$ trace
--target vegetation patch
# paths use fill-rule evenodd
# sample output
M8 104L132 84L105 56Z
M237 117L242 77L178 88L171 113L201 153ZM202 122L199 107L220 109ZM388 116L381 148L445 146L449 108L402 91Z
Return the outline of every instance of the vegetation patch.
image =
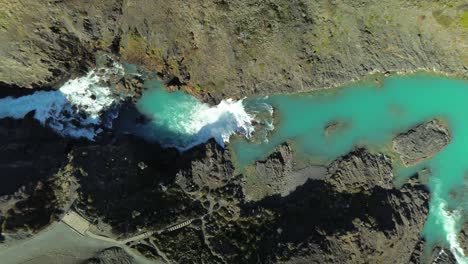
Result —
M120 47L120 52L125 60L131 63L136 64L143 65L149 69L154 71L161 72L163 68L164 63L162 58L162 54L161 50L151 47L150 46L145 38L143 38L136 30L129 32L126 36L126 41L125 45Z
M10 18L9 17L5 12L1 11L0 12L0 30L5 30L9 28L9 22L8 22Z
M461 24L462 25L464 29L468 29L468 11L463 11L463 13L459 20L459 24Z
M432 14L435 19L437 22L438 23L444 27L448 27L452 24L453 20L453 18L447 15L443 14L443 11L441 10L435 10L437 11L433 11Z

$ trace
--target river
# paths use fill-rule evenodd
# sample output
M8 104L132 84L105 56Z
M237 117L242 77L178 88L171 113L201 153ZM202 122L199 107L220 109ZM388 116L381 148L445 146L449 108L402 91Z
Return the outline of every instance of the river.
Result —
M468 188L467 172L468 168L468 81L420 73L406 76L392 76L373 81L363 81L336 88L298 94L280 94L267 97L254 97L237 100L226 99L214 106L202 103L195 98L181 91L170 93L164 90L157 81L146 81L146 91L136 105L138 110L149 118L151 122L127 126L128 133L133 133L151 140L155 140L168 147L175 147L183 151L214 137L220 146L227 144L234 154L238 172L255 161L263 159L279 145L287 141L291 143L298 155L319 165L325 165L359 145L384 152L391 151L391 142L396 135L430 119L437 118L447 123L452 137L450 144L432 158L413 166L406 167L395 161L394 171L396 187L423 168L429 169L431 174L427 185L431 192L429 215L422 234L425 238L428 246L441 245L450 248L459 263L468 263L465 253L456 238L467 218L468 202L466 195ZM83 137L93 140L100 131L101 120L99 114L124 99L114 95L112 100L107 97L112 93L107 88L98 86L97 82L103 78L92 72L86 76L68 82L58 91L41 91L25 97L0 99L0 118L8 117L23 118L29 111L36 110L35 117L42 123L51 127L64 136ZM337 128L329 134L326 128L335 123ZM114 74L121 74L122 67L117 68ZM79 114L80 105L86 105ZM93 102L87 102L87 98L93 98Z
M442 119L447 123L452 135L452 142L434 157L414 166L406 167L395 164L395 184L398 185L423 168L429 169L432 174L427 185L431 191L430 212L423 233L429 247L437 244L441 244L451 249L459 262L464 263L468 261L457 239L457 235L466 221L468 202L466 195L468 188L466 176L468 169L468 81L459 80L425 74L416 74L408 76L394 76L375 82L360 82L338 88L299 94L283 94L266 97L247 98L236 102L226 100L211 108L198 102L195 98L181 92L169 93L158 87L149 90L140 101L138 105L140 110L154 120L152 124L158 132L151 136L184 150L211 137L219 137L218 142L230 137L236 131L248 137L252 135L252 125L246 121L246 115L256 118L258 123L271 124L263 130L272 130L271 120L265 120L265 113L271 110L264 105L270 105L275 113L274 130L263 134L267 137L260 140L234 140L230 146L235 154L237 165L240 170L253 162L264 158L280 144L287 141L292 143L296 150L303 157L321 165L327 164L350 151L358 145L387 151L392 138L416 125L434 118ZM342 124L338 130L330 134L325 133L325 128L331 124ZM227 104L234 105L240 102L246 107L226 107ZM260 114L264 118L257 118Z

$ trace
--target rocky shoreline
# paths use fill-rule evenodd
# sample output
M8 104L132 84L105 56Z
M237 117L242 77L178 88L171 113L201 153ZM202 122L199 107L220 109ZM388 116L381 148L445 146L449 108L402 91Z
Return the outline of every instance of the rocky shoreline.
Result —
M256 176L264 187L251 187L246 180L250 175L236 173L231 158L230 150L221 148L212 140L183 153L152 144L131 136L122 136L112 143L104 143L61 139L30 116L21 120L0 120L2 131L14 126L17 141L12 140L7 131L0 164L9 164L8 159L25 152L17 142L26 140L42 142L48 146L46 157L49 163L41 162L31 165L34 170L45 167L37 178L16 180L17 187L3 190L1 213L2 243L7 243L33 235L62 216L70 208L92 223L91 232L118 240L155 230L153 235L127 244L148 258L164 263L324 263L426 263L428 256L423 256L420 236L428 211L429 192L415 176L398 189L393 186L392 161L390 157L358 148L318 171L316 167L297 167L292 154L293 150L288 144L281 145L265 160L253 164ZM434 121L429 121L397 137L396 142L404 135L410 140L432 133ZM413 140L413 152L399 152L404 157L439 148L428 141ZM32 125L38 138L21 138L21 130L28 135ZM9 163L10 176L26 167ZM441 254L434 253L432 262L436 263ZM48 144L43 135L51 138L55 145ZM298 184L292 176L302 178ZM444 254L452 254L446 249Z
M94 64L96 51L102 51L118 55L128 62L140 65L158 74L169 88L186 90L205 101L218 102L225 97L240 98L250 95L266 95L276 93L308 91L325 87L333 87L363 78L375 72L410 72L421 69L467 77L466 58L463 44L468 37L463 15L467 8L462 1L386 1L349 2L335 1L238 1L192 2L177 1L169 3L162 1L88 1L84 2L54 1L49 5L42 5L30 0L22 0L4 4L0 10L0 57L3 63L0 72L0 92L8 87L49 89L74 76L83 74Z
M329 164L311 166L295 159L294 150L288 143L281 144L266 159L257 161L242 172L236 171L230 147L224 149L211 140L182 153L106 127L94 141L62 137L36 120L32 111L22 119L0 118L0 171L5 179L0 188L0 245L12 245L45 231L52 224L62 220L66 212L74 212L87 222L87 232L97 237L125 243L78 260L87 263L138 263L121 248L126 247L157 263L456 263L449 249L438 247L427 250L421 233L428 214L430 195L424 184L423 173L416 174L398 188L394 187L393 164L413 165L428 159L443 149L451 140L450 131L441 120L430 120L394 137L391 155L358 147ZM424 69L468 78L466 51L467 28L462 19L468 8L462 1L230 1L103 1L49 1L45 4L30 0L4 2L0 8L0 97L29 95L38 90L55 90L72 77L81 76L97 65L108 65L114 58L141 66L139 73L131 76L115 76L106 83L127 96L121 107L132 109L144 90L144 75L158 77L169 90L184 90L205 102L216 103L225 98L300 92L337 86L368 77L374 73L409 72ZM468 231L466 224L458 237L466 253ZM101 54L109 54L110 60L99 61Z
M419 164L435 155L451 142L451 133L442 119L430 120L394 137L391 153L378 153L360 147L328 164L317 166L298 160L291 145L283 143L264 160L257 161L240 172L236 170L230 148L221 148L214 139L183 152L162 146L119 131L118 126L101 126L102 131L93 141L61 137L50 128L40 123L31 112L22 119L0 118L0 132L3 136L0 154L0 166L9 178L0 191L0 240L2 244L10 245L36 235L58 220L74 228L63 216L72 211L87 222L82 235L115 242L118 246L89 259L89 263L112 263L112 258L120 258L132 264L132 257L119 256L125 253L119 245L127 247L156 263L377 263L443 263L455 260L450 250L443 248L427 248L421 233L428 214L430 195L424 184L426 178L423 173L417 174L396 189L393 172L395 164L412 165ZM136 75L115 75L104 84L114 87L117 93L130 95L121 105L122 111L135 108L134 104L144 89L144 76ZM99 63L112 64L110 57ZM141 70L142 75L152 74ZM324 133L333 128L326 127Z

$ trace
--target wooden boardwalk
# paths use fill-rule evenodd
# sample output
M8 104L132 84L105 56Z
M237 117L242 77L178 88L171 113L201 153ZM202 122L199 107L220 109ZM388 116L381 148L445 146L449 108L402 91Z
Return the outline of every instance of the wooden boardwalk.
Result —
M91 225L88 221L73 210L69 210L64 216L61 221L78 233L83 236L86 236L101 240L118 244L128 244L126 243L142 240L150 237L155 234L159 234L163 232L171 232L184 227L191 224L195 219L191 219L179 224L157 231L149 231L126 239L120 240L116 240L112 238L99 235L93 233L89 230Z
M87 232L90 227L90 223L85 219L72 210L69 210L64 216L61 221L77 232L82 235L85 236Z

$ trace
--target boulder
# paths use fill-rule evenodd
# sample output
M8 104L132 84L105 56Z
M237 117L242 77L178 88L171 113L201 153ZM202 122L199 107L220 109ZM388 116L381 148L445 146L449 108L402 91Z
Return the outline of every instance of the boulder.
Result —
M404 133L400 134L393 139L393 149L399 154L401 159L405 166L411 166L419 163L432 157L442 150L447 145L451 142L451 137L449 129L438 120L434 119L417 126Z

